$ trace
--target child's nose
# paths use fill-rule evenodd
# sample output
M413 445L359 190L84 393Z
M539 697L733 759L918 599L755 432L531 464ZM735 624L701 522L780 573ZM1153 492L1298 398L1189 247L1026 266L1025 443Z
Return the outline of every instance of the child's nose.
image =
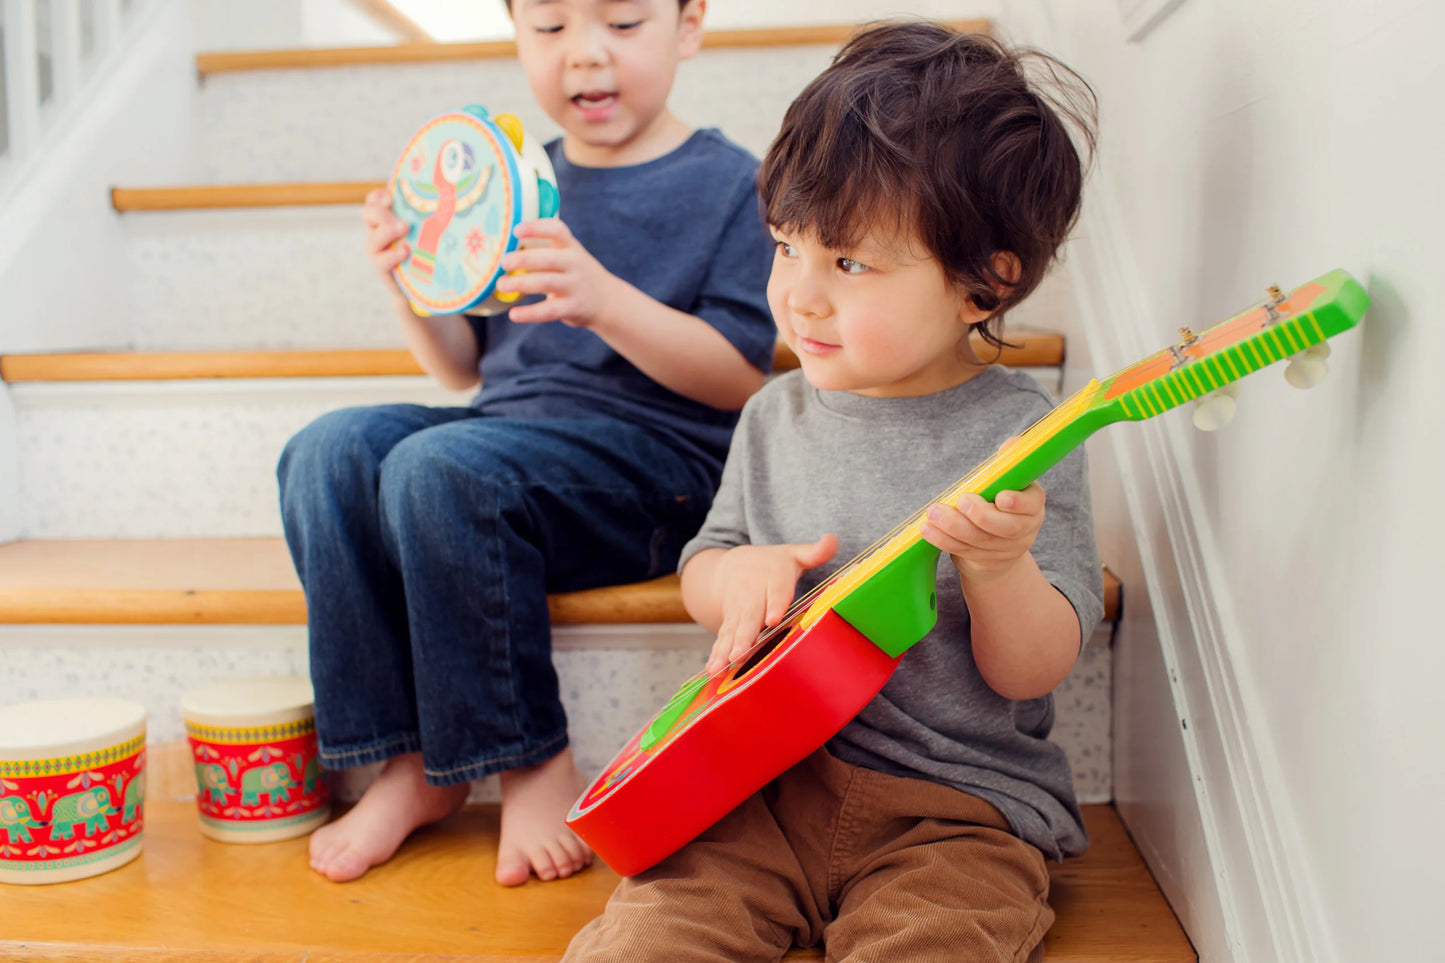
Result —
M606 29L588 26L571 32L570 37L571 42L567 52L569 66L581 68L600 66L606 63L608 58Z
M801 317L824 317L830 312L830 304L824 279L817 270L810 269L805 265L800 265L801 269L796 272L786 293L785 303L789 310Z

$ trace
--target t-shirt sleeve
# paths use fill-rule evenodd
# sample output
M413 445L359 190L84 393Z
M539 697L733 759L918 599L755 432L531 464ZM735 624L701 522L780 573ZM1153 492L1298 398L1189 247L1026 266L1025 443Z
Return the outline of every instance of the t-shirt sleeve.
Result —
M718 489L706 519L697 533L682 549L677 568L679 573L694 555L708 548L731 548L752 543L748 528L746 510L746 480L754 449L749 440L750 428L755 422L756 407L753 399L744 406L725 462Z
M1087 460L1083 447L1072 452L1039 479L1046 495L1044 524L1031 551L1044 577L1070 601L1079 619L1081 646L1087 642L1103 616L1102 571L1095 540L1087 476Z
M747 360L764 373L771 371L777 333L766 301L766 289L772 261L773 244L761 221L755 186L755 173L740 178L730 197L732 212L712 257L693 312L720 332Z

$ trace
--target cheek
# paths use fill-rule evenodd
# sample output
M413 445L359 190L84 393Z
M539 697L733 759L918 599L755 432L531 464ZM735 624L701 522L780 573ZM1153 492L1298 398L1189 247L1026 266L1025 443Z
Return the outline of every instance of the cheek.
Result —
M775 269L770 275L766 293L768 304L775 320L781 324L781 320L785 317L786 295L785 286Z

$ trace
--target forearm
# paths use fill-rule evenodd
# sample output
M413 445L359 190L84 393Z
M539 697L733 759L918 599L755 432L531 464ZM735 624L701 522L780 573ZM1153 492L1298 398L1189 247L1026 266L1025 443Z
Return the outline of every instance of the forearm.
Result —
M997 693L1011 699L1034 699L1053 690L1070 671L1079 653L1081 639L1078 617L1070 601L1043 577L1032 555L1026 553L1005 573L986 580L960 579L970 613L973 655L982 677Z
M723 620L721 593L717 590L715 577L720 563L727 550L722 548L709 548L701 551L688 560L680 575L682 597L685 609L693 620L711 632L717 632Z
M478 385L480 352L476 337L467 319L460 315L443 315L420 317L413 312L405 298L398 293L393 300L394 310L400 321L408 347L424 371L446 388L453 390L464 390Z
M672 308L656 300L625 281L615 278L605 298L606 311L590 329L650 378L677 393L718 410L737 411L762 384L765 377L721 333L700 318Z

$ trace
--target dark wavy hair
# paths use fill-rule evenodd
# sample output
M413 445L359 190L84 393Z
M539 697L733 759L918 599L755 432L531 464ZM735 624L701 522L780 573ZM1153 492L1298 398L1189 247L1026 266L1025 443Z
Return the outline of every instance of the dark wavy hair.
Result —
M1031 293L1047 272L1078 216L1085 169L1094 149L1097 101L1090 86L1055 58L1033 50L1014 51L983 35L961 34L931 21L878 22L853 37L792 103L758 173L764 221L783 229L810 233L830 248L847 249L874 229L918 238L988 319L977 327L986 341L1000 347L1003 315ZM1013 255L1016 265L994 256L1001 252Z

